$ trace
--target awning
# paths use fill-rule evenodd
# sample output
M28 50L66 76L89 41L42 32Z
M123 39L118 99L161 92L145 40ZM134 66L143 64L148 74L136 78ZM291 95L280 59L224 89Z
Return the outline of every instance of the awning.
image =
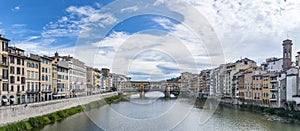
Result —
M15 101L15 98L10 98L11 101Z
M8 102L8 100L6 99L2 99L3 102Z

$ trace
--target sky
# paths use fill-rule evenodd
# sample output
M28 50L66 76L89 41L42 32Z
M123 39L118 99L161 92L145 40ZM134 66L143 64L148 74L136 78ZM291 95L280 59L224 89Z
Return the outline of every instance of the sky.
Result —
M239 59L247 57L259 63L263 63L267 57L281 57L282 41L288 38L293 40L293 57L300 49L300 7L300 2L289 0L237 0L233 1L225 0L147 0L143 1L129 0L86 0L82 1L74 0L53 0L49 2L34 0L27 1L21 0L1 0L0 5L0 34L11 40L10 45L25 49L26 54L34 53L35 54L52 56L56 51L63 55L71 55L85 62L87 66L98 68L110 68L112 72L123 74L130 76L135 80L159 80L178 76L182 72L187 71L197 73L203 69L212 68L224 63L234 62Z

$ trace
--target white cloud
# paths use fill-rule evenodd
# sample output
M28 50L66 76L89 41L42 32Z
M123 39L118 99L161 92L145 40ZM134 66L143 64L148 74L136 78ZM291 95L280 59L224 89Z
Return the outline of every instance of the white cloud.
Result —
M27 25L25 24L13 24L12 27L25 27Z
M224 52L225 58L227 62L232 62L242 57L249 57L255 60L262 62L263 59L274 56L281 57L281 46L282 40L287 39L286 34L288 33L291 39L296 43L300 42L300 38L298 37L300 34L300 25L296 23L300 23L299 15L298 15L300 3L299 1L261 1L257 0L251 1L218 1L204 0L200 1L196 0L184 0L198 10L199 14L203 15L213 27L219 38ZM158 22L164 27L168 29L173 29L174 34L181 35L177 28L184 25L176 25L175 29L170 27L168 21L161 21L155 20ZM167 4L170 10L180 9L174 1L160 1L157 2ZM294 44L294 53L300 49L300 44ZM183 10L183 12L193 10L191 9ZM187 35L183 38L189 39ZM184 16L185 20L189 16Z
M20 10L20 6L16 6L12 9L10 10L14 11L19 11Z
M139 10L138 6L132 6L130 7L129 7L121 9L122 14L124 12L130 12Z
M78 36L81 30L88 27L86 27L86 26L92 23L96 23L101 27L105 27L105 26L114 24L117 20L116 19L112 14L108 13L102 13L101 14L100 9L89 6L82 6L78 7L74 6L71 6L66 9L66 15L62 17L57 21L53 22L51 22L44 27L44 31L42 32L42 36L46 38L59 37L74 37Z
M15 10L20 10L20 8L21 7L17 6L16 5Z

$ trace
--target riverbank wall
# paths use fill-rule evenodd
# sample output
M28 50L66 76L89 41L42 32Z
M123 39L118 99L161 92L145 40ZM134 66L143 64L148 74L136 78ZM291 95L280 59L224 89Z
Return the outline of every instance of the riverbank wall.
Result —
M31 117L33 117L40 116L52 113L58 111L74 107L81 105L84 105L94 101L100 100L105 98L117 95L117 92L110 92L112 93L101 94L88 96L73 98L57 100L41 102L37 103L30 103L26 105L25 104L21 105L17 105L7 106L0 107L0 126L4 126L8 124L13 123L24 120L26 120Z

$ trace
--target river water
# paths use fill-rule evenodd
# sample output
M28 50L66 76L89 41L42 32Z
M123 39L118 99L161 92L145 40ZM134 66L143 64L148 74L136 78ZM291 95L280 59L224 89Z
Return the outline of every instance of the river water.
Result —
M176 99L166 99L160 98L161 94L154 93L152 94L146 94L146 98L142 99L135 95L132 95L127 101L123 101L115 104L104 106L98 109L95 109L77 114L74 115L54 124L46 126L41 130L48 131L55 131L59 130L68 131L81 131L104 130L127 130L125 131L140 130L146 131L169 130L199 131L203 130L208 131L220 130L229 131L252 130L275 131L300 131L300 125L296 123L290 123L274 120L270 120L269 117L261 114L256 114L252 112L238 110L230 107L219 105L216 106L216 110L205 108L194 106L194 100L184 98Z

